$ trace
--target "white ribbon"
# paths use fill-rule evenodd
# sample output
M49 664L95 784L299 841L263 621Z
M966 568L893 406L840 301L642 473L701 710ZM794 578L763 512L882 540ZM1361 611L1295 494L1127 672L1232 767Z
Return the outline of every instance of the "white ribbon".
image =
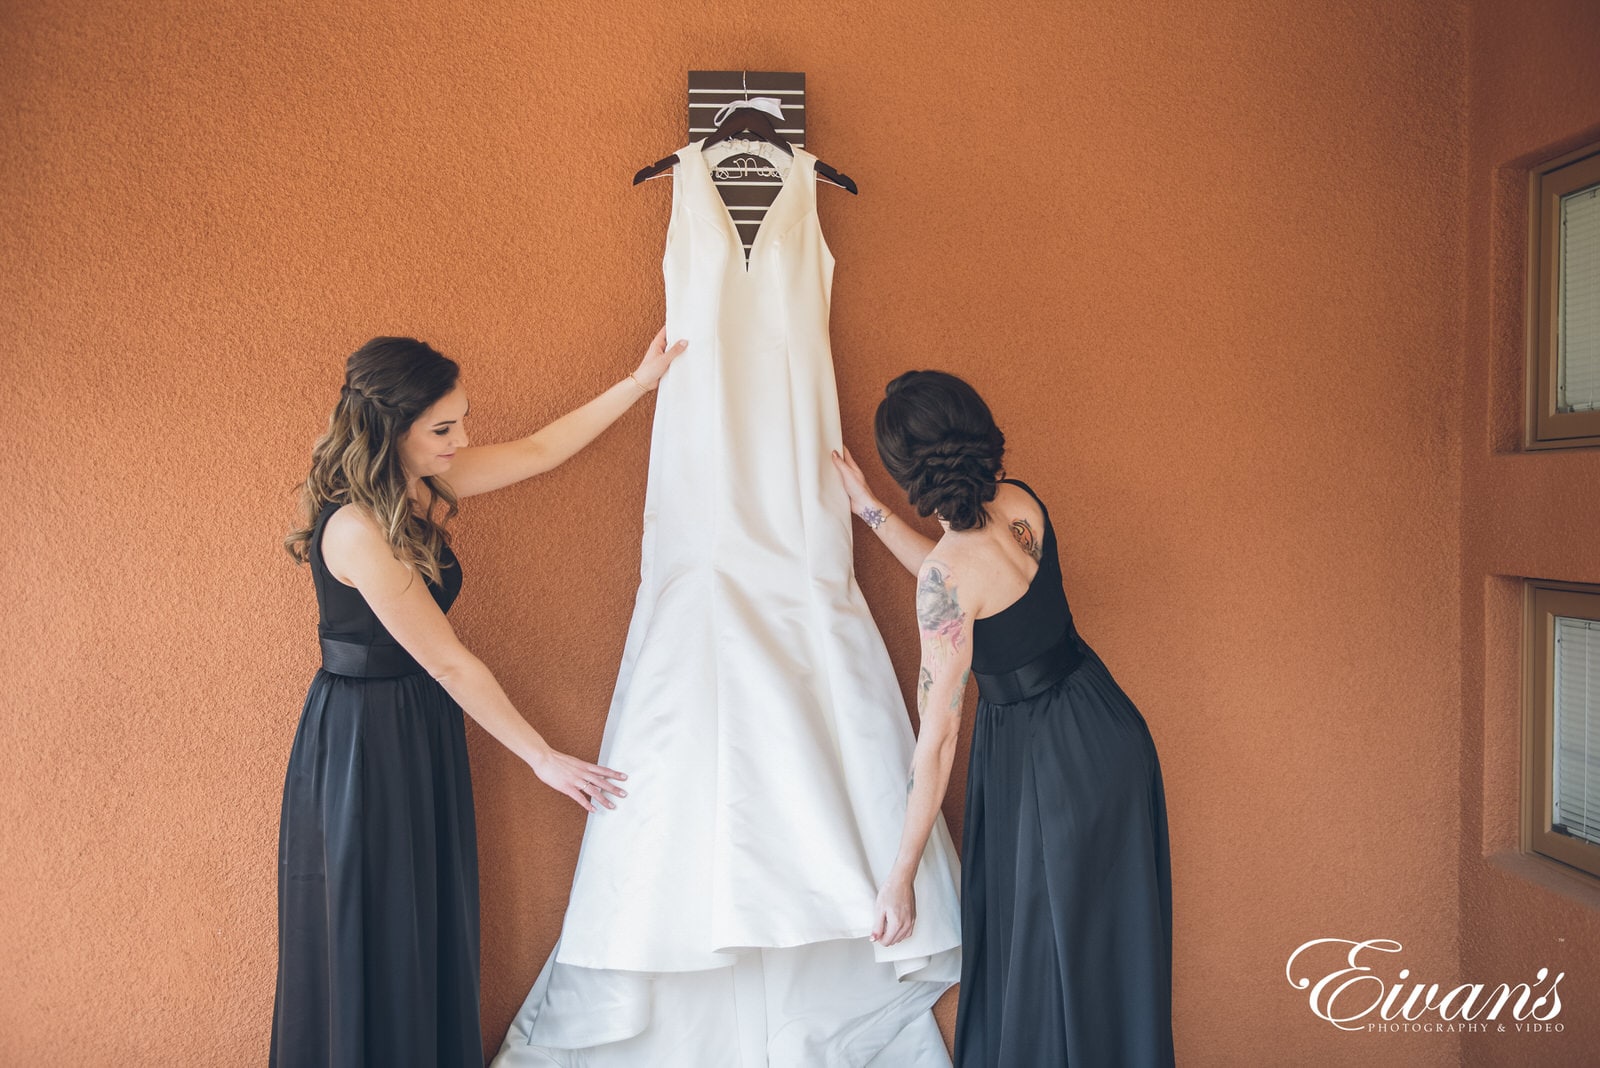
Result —
M783 118L781 100L771 97L755 97L730 102L717 112L713 120L713 126L720 127L725 120L736 111L748 108L764 112L780 120Z

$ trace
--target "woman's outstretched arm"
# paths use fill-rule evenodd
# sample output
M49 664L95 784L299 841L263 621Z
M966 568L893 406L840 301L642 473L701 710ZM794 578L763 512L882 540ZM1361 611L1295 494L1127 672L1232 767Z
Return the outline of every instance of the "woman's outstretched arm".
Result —
M323 535L322 554L334 579L356 587L386 629L475 721L532 768L540 780L594 813L596 803L616 808L607 794L626 796L613 780L626 779L625 774L555 751L516 709L486 666L464 647L418 573L396 559L378 524L354 505L344 505L328 518Z
M638 368L591 401L522 439L485 446L459 448L448 475L442 476L459 498L504 487L554 468L581 450L648 392L653 390L672 361L689 346L685 339L668 348L664 328L656 335Z
M917 614L922 653L917 694L920 727L907 786L907 808L898 855L876 899L872 939L890 946L911 935L915 920L914 877L947 789L960 727L962 704L971 664L972 615L960 603L955 572L944 562L929 556L920 568L917 590Z
M862 473L846 447L830 455L844 483L853 513L863 518L904 567L913 574L917 574L936 542L912 527L883 505L871 492Z

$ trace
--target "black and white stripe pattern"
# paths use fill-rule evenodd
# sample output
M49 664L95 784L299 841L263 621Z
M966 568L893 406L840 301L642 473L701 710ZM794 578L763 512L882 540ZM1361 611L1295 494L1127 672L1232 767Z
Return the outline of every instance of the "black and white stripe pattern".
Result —
M780 100L785 118L772 121L779 134L795 147L805 147L805 76L803 72L717 71L690 71L688 75L688 140L693 141L710 135L716 129L713 120L717 112L731 102L756 97L771 97ZM770 176L771 164L759 157L747 154L728 157L715 171L721 174L713 179L736 227L748 259L759 225L782 187L781 178Z

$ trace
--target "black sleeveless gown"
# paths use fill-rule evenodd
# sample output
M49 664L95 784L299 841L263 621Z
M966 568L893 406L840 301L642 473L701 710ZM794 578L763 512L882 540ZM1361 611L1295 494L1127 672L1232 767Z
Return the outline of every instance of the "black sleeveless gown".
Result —
M279 880L279 962L270 1056L273 1066L483 1066L480 1026L478 868L471 784L462 710L383 627L358 591L328 574L321 556L322 527L338 505L330 503L316 519L308 558L318 603L323 664L312 680L288 761L280 825ZM443 553L443 585L428 584L441 610L447 611L462 587L460 567L448 546Z
M955 1039L957 1068L1169 1066L1175 1062L1171 1022L1171 881L1164 789L1156 748L1143 717L1075 629L1063 587L1053 527L1041 501L1045 522L1041 564L1029 589L1011 607L974 622L972 672L980 693L971 747L962 853L963 960ZM1026 484L1006 479L1036 497Z

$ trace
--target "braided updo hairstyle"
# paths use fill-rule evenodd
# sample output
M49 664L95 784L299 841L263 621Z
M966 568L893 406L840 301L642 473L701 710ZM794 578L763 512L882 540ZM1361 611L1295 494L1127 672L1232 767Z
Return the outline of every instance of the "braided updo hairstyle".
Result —
M935 514L954 530L981 528L988 521L983 505L994 498L1006 441L981 396L961 378L939 371L909 371L889 382L875 415L875 437L880 457L887 471L907 493L910 503L922 517Z
M440 581L439 559L446 537L442 523L434 517L435 504L444 503L444 521L457 514L457 499L444 480L423 476L430 490L426 515L417 516L407 495L407 478L400 458L401 439L420 415L456 387L460 366L421 341L400 337L375 337L347 358L344 384L325 433L314 445L310 473L301 488L302 525L286 538L283 545L299 563L308 560L311 533L326 502L354 503L366 510L383 530L396 558L414 567L436 583Z

